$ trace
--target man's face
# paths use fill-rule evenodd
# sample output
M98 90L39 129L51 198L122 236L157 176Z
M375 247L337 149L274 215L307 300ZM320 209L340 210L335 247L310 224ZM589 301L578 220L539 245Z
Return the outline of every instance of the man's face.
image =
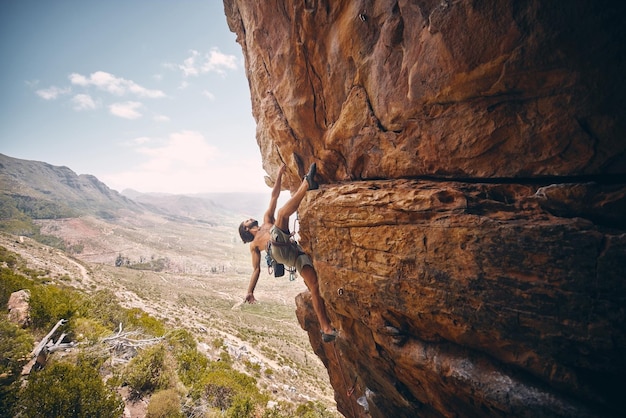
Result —
M251 219L248 220L244 222L244 227L245 225L246 230L250 231L252 229L256 227L258 227L258 221L255 220L251 218Z

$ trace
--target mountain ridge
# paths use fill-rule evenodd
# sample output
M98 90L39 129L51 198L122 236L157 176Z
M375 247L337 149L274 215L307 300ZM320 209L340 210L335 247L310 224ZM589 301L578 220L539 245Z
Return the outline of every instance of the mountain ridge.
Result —
M67 166L55 166L46 162L18 159L0 153L0 219L10 218L17 210L28 215L34 219L43 219L73 217L88 214L104 219L114 219L120 216L149 212L176 219L188 221L196 220L213 224L226 222L232 215L246 216L261 214L269 195L261 193L207 193L193 194L144 193L130 189L124 189L121 193L109 187L92 174L77 174Z
M93 175L85 174L78 175L68 167L62 166L55 166L45 162L17 159L0 153L0 193L9 198L2 201L4 205L20 200L30 201L31 205L40 205L45 202L52 203L74 215L88 213L104 218L116 217L116 212L123 210L133 212L140 212L141 208L136 202L123 196L118 192L111 189ZM57 213L53 210L49 213L36 214L32 218L63 217L63 213ZM18 209L29 209L18 205Z

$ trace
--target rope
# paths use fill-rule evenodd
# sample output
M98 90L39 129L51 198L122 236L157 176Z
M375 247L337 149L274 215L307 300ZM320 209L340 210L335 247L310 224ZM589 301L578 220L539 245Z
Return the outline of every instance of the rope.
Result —
M350 406L352 413L352 418L357 416L355 412L353 402L350 400L354 392L358 376L356 376L353 384L349 389L348 387L344 372L343 370L342 363L340 360L336 350L336 344L333 342L332 344L335 357L339 366L341 375L343 380L344 387L346 390L346 394L348 398Z

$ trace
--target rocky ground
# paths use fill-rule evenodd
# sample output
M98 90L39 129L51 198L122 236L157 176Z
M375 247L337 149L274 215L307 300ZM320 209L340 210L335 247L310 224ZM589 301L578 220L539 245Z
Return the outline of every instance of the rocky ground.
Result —
M173 222L156 216L149 215L118 220L115 224L89 217L41 222L42 233L58 235L79 252L70 254L44 246L27 238L0 234L0 245L21 255L31 268L43 271L56 280L89 291L105 288L113 290L124 307L136 307L166 321L173 327L183 327L192 331L209 357L218 356L212 348L214 340L221 339L239 369L255 375L262 390L270 392L275 399L301 403L311 400L319 401L330 409L334 409L333 393L326 370L311 349L306 332L299 327L295 314L295 296L307 289L300 277L291 282L288 275L278 279L263 272L255 293L258 302L254 305L243 304L243 300L251 271L248 246L241 243L236 231L236 224L210 227L206 224ZM168 261L168 267L161 272L115 267L115 260L120 254L134 262L163 258ZM254 364L254 372L248 369Z

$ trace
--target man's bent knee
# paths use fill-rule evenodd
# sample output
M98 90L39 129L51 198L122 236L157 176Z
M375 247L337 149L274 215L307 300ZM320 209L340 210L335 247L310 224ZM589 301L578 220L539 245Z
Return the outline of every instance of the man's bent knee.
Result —
M317 274L315 270L312 266L307 264L302 267L301 274L306 283L307 284L311 286L317 286L318 281L317 276Z

